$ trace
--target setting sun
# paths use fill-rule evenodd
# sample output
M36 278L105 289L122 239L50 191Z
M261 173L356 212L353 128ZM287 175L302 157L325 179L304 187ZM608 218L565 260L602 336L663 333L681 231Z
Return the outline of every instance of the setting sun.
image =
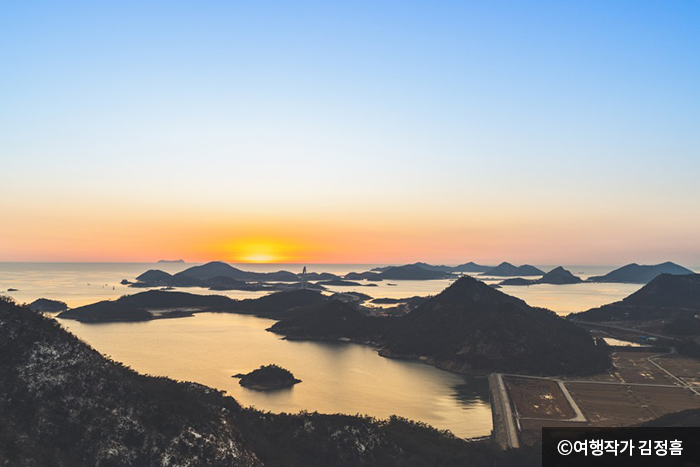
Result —
M251 254L241 259L245 262L258 263L269 263L273 262L278 259L274 255L266 254Z
M294 259L294 252L299 251L298 247L290 243L279 240L263 239L242 239L227 245L226 249L230 258L234 261L240 262L257 263L285 262Z

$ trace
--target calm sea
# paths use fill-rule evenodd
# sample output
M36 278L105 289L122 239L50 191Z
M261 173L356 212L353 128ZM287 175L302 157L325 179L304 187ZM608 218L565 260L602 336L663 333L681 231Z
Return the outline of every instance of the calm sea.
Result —
M101 352L141 372L194 381L226 391L243 404L276 412L317 411L325 413L367 414L383 418L393 414L425 422L464 437L488 435L492 427L486 380L452 374L420 363L381 358L373 348L350 343L290 342L264 330L274 321L254 317L229 314L205 313L186 318L136 323L84 324L69 320L60 320L65 327ZM3 293L20 302L30 302L41 297L61 300L73 307L140 291L118 284L123 279L131 280L148 269L160 269L172 273L179 272L193 264L156 263L0 263L0 291L17 290ZM583 310L621 299L639 289L640 285L622 284L578 284L559 286L502 287L502 291L522 298L532 305L550 308L560 314ZM263 393L243 388L231 376L270 363L279 364L289 369L303 382L290 389ZM405 297L437 294L451 283L447 280L429 281L383 281L376 286L338 287L336 291L357 290L375 297ZM380 265L270 264L235 265L244 270L263 272L283 270L298 272L306 265L309 271L343 274L352 271L365 271ZM615 267L568 266L569 270L582 277L606 273ZM218 292L236 298L258 297L265 292ZM194 293L213 293L205 289L187 288L182 290Z

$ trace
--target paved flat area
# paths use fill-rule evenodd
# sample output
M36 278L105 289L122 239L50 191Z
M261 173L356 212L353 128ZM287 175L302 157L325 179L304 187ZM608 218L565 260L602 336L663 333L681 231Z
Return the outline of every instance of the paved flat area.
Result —
M576 414L565 397L557 382L545 379L522 378L509 376L505 380L513 404L520 418L569 419L574 418Z
M595 426L623 426L636 424L656 418L665 414L691 408L700 408L700 398L684 388L678 387L656 387L613 385L596 385L577 383L568 383L567 387L590 423Z
M519 435L522 443L529 444L540 438L542 426L627 426L642 423L670 413L691 408L700 408L700 361L673 353L665 354L637 351L615 351L612 356L614 367L609 373L582 378L573 377L564 379L527 377L509 374L504 378L514 409L520 431ZM574 419L574 411L559 388L562 383L582 415Z
M654 359L655 362L687 384L700 388L700 361L675 354L671 354L663 357Z
M658 355L658 353L638 352L615 352L612 357L616 370L614 374L616 378L619 382L650 384L672 385L676 383L669 375L648 361L648 358Z

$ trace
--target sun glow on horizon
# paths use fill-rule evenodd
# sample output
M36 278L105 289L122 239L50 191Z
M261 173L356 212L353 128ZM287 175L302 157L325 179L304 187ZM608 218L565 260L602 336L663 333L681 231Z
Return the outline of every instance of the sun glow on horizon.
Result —
M226 243L222 250L226 251L226 255L231 261L245 263L281 263L293 261L300 258L303 254L304 249L290 241L278 239L271 239L249 238Z
M252 254L242 258L242 262L249 263L275 263L278 258L273 255L261 253L259 254Z

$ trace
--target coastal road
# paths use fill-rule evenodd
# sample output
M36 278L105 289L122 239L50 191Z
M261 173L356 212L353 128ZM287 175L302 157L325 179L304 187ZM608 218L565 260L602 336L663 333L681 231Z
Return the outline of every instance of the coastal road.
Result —
M504 448L517 448L520 446L516 427L507 391L502 374L496 373L492 377L495 387L492 391L494 410L502 416L499 417L503 424L503 433L504 435L502 443ZM495 431L501 427L494 427Z

